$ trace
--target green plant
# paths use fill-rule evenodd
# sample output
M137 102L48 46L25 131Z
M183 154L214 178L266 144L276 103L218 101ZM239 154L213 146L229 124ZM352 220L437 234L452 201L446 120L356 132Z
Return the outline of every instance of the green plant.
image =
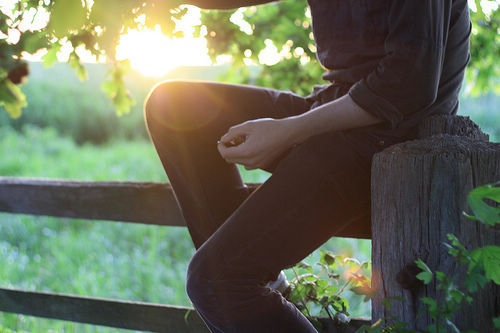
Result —
M319 316L328 316L329 318L338 322L348 322L350 314L349 311L349 302L343 295L346 290L350 290L355 293L365 295L365 301L369 300L374 293L370 286L370 280L368 276L370 269L370 263L367 261L361 263L356 259L338 255L334 255L331 251L320 250L320 260L314 267L304 262L301 262L291 268L295 277L290 282L291 286L287 298L296 305L298 309L312 321L314 325L319 326L320 322L313 318Z

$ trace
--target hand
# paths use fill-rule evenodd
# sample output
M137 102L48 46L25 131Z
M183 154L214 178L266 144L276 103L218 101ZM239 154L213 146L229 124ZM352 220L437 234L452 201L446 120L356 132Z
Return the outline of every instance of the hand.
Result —
M258 168L264 168L268 165L289 147L293 145L293 127L283 119L263 118L252 120L230 127L227 133L222 136L217 147L222 157L229 163L236 163L244 165L245 169L250 170ZM229 145L230 142L237 142L241 136L245 136L245 141L235 146Z

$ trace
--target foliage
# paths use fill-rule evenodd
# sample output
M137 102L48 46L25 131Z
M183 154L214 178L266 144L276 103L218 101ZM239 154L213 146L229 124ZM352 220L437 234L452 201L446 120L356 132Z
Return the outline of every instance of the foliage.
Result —
M83 49L98 57L114 64L102 86L119 114L127 113L134 102L124 84L123 77L128 68L128 64L116 60L115 48L120 36L131 29L152 28L159 25L163 33L179 37L183 32L175 30L175 22L186 14L187 8L180 6L181 0L52 0L48 1L28 0L12 0L10 4L10 11L0 13L0 35L19 35L19 40L11 43L0 37L0 104L11 117L19 117L26 103L24 95L17 85L21 85L29 72L27 64L23 59L23 52L32 54L45 49L44 64L49 66L57 62L57 53L65 46L71 50L68 61L81 79L87 79L87 72L81 62L79 51ZM322 69L315 57L316 50L310 29L310 15L305 1L286 1L257 7L253 6L239 11L205 11L198 32L207 31L206 37L212 59L221 54L230 54L234 57L233 71L228 78L238 78L239 82L249 82L278 89L290 89L302 94L310 92L311 86L320 82ZM468 74L469 82L473 83L473 93L483 92L492 89L500 90L497 78L500 71L500 66L497 60L500 46L498 33L500 12L494 2L475 0L476 11L471 14L473 25L471 69ZM244 64L245 59L257 62L260 51L272 44L284 51L281 61L271 66L264 66L255 80ZM44 27L26 28L26 22L50 12L50 19ZM233 14L242 15L251 29L242 29L230 21ZM486 5L493 10L487 12Z
M500 53L500 11L498 7L500 3L499 1L491 1L473 0L477 11L471 11L472 30L471 43L471 59L467 75L468 81L474 83L472 91L473 95L488 91L491 89L500 95L500 82L498 78L500 75L500 64L498 60ZM493 10L489 11L484 7L492 5Z
M312 321L316 327L322 324L313 317L318 316L327 316L331 319L337 322L346 323L350 321L349 302L343 295L346 290L350 290L359 295L364 295L364 302L368 301L374 294L374 290L370 286L370 281L369 274L371 267L369 260L361 263L356 259L334 254L330 251L320 250L320 259L314 267L302 261L291 268L295 276L290 282L290 288L287 299L296 305L298 309Z
M438 292L437 298L425 297L419 298L433 322L423 331L417 331L407 328L407 323L399 321L393 318L380 318L376 323L369 327L365 326L361 328L362 332L380 333L385 332L426 332L430 333L441 332L461 332L453 322L453 317L461 307L464 302L470 303L474 300L473 294L490 282L500 285L500 246L489 245L469 251L453 234L446 234L449 242L443 244L448 248L448 252L454 259L457 266L465 268L465 279L460 279L458 273L450 276L440 271L433 272L420 258L415 262L421 271L416 277L428 286L434 279ZM469 205L474 216L465 215L473 220L478 221L492 227L500 224L500 188L497 184L480 186L470 192L468 198ZM500 329L500 317L492 318L494 328ZM485 199L495 200L495 204L491 206L485 202ZM473 330L467 330L468 333L477 332ZM418 315L422 315L423 311L420 311Z
M234 57L233 70L237 73L230 78L239 77L239 81L243 83L254 83L265 86L296 91L303 94L311 91L311 87L315 84L321 83L321 75L322 69L315 56L315 47L310 30L311 21L306 2L287 1L235 11L227 12L207 11L202 14L202 24L207 32L206 38L210 53L214 57L219 54L230 54ZM467 78L473 94L483 93L491 90L500 91L500 83L498 79L500 72L500 65L498 58L500 51L500 37L498 33L500 26L500 11L498 7L498 1L489 1L473 0L475 11L470 11L472 24L471 49L471 58ZM258 55L266 46L266 39L272 40L277 49L286 51L280 62L272 66L265 66L255 80L248 71L243 68L245 57L258 63ZM244 31L228 19L233 15L242 14L245 20L251 28L251 35ZM244 56L245 50L250 56Z
M279 51L283 49L287 50L286 55L276 65L265 65L253 83L262 86L266 86L286 90L291 89L302 94L308 93L312 85L321 83L321 75L323 71L315 55L316 50L310 27L311 23L310 14L306 3L299 1L286 1L278 3L273 3L257 7L250 7L244 10L232 11L205 11L202 15L202 23L199 27L199 32L204 25L207 31L206 36L209 53L213 60L218 54L229 54L234 58L233 67L234 74L230 73L230 78L239 78L240 82L248 82L252 80L251 73L244 67L244 59L250 59L255 63L259 63L259 54L271 41ZM239 26L231 22L230 18L241 13L251 29L251 33L247 30L243 31Z
M71 49L68 61L82 80L88 76L81 62L79 50L84 48L97 57L104 57L113 63L108 79L103 84L103 89L111 99L119 114L129 111L133 101L124 85L123 76L129 67L126 62L116 60L115 49L120 36L130 29L153 28L158 24L163 32L171 36L182 36L181 32L175 32L175 20L181 18L188 9L178 9L179 3L174 0L170 1L156 0L152 1L140 0L53 0L49 1L27 0L13 0L10 12L0 12L0 33L6 35L19 34L19 40L15 43L8 43L5 38L0 39L0 98L7 112L13 117L18 117L21 113L21 108L25 105L24 96L14 84L21 84L28 74L27 65L22 57L24 52L31 54L43 49L47 51L43 58L45 66L52 66L57 60L57 54L63 46ZM50 12L50 19L44 27L27 29L25 24L38 15L43 15Z
M500 192L498 188L500 186L500 182L495 184L482 186L475 189L469 194L468 199L468 203L475 215L476 216L470 216L466 214L467 217L473 220L479 221L487 225L492 226L500 222L500 208L498 205L500 202ZM498 207L491 206L484 200L491 200L497 203L497 206Z

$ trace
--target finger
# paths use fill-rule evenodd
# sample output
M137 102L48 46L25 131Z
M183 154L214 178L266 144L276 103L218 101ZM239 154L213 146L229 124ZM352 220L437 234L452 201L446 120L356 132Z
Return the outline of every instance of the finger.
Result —
M221 142L228 142L236 138L236 137L248 134L248 127L244 122L243 124L239 124L231 127L229 129L220 139Z
M245 160L249 158L250 156L250 152L244 143L237 146L233 146L227 147L222 144L218 144L218 149L222 157L227 160Z
M255 161L251 158L225 158L225 161L229 163L241 164L242 165L250 167L255 167L256 165Z

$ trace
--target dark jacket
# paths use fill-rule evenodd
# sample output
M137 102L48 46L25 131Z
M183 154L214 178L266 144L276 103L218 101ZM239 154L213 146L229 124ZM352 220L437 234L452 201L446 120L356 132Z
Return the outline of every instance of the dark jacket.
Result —
M329 70L322 78L338 83L352 85L349 91L351 97L361 108L386 121L380 126L394 132L403 133L410 129L414 129L421 119L427 115L440 113L455 114L458 107L458 98L466 66L470 58L469 47L469 39L471 27L467 0L308 0L311 11L314 36L317 47L317 56L321 64Z

